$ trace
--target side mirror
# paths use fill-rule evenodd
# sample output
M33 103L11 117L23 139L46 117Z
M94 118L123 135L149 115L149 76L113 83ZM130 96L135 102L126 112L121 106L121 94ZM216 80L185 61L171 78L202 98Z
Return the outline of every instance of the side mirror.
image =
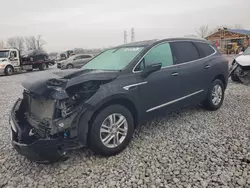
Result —
M162 63L154 63L156 64L152 64L145 67L142 72L142 76L145 77L146 77L152 73L157 71L161 69L162 65Z
M239 55L242 55L243 54L242 50L240 53L239 51Z

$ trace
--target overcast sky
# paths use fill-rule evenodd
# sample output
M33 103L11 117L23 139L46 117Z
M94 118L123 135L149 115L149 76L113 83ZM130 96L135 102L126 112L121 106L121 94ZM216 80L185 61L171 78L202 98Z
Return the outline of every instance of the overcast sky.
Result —
M117 0L23 0L0 0L1 9L0 14L1 19L0 24L0 40L9 38L7 37L18 36L42 35L46 43L45 49L50 52L65 50L77 47L88 48L93 48L113 46L123 43L123 35L124 29L128 29L128 38L130 41L130 31L131 27L135 27L135 39L139 40L169 37L176 37L185 35L196 34L195 32L201 25L208 24L210 28L223 24L230 25L240 24L246 29L250 29L250 0L179 0L127 0L123 1Z

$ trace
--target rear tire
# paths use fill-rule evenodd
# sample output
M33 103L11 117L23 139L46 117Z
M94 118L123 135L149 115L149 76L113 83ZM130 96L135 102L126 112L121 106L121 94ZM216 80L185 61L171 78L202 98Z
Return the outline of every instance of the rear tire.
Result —
M39 66L39 70L45 70L47 67L48 66L44 63L43 63Z
M223 103L224 99L224 97L225 87L223 83L220 79L217 79L213 81L211 86L210 87L208 91L206 100L205 101L203 107L204 105L205 109L212 111L214 111L220 108Z
M90 126L91 126L88 138L88 144L93 152L102 155L107 156L111 156L119 153L127 147L132 138L134 130L134 123L132 115L128 109L123 106L119 105L112 105L105 108L97 114ZM119 121L122 122L124 121L124 123L119 123Z
M9 76L13 74L14 70L12 66L8 65L5 69L4 73L5 71L5 75Z

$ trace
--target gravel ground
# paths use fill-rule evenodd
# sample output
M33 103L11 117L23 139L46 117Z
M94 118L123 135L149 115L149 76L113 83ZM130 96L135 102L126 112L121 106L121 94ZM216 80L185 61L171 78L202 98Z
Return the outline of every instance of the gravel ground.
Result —
M93 155L88 149L83 149L72 152L70 159L64 162L50 165L43 165L28 161L25 157L21 156L14 151L10 143L10 134L8 122L8 114L15 100L21 95L22 89L20 82L28 77L30 74L39 76L40 72L31 72L33 73L20 74L9 77L0 77L0 128L0 188L5 187L30 187L34 188L51 187L149 187L172 187L170 188L193 187L250 187L250 148L249 144L250 132L250 87L239 84L230 83L226 92L224 104L217 112L209 112L197 107L189 108L167 115L164 113L155 118L144 125L139 133L137 132L128 148L123 152L117 156L106 158Z

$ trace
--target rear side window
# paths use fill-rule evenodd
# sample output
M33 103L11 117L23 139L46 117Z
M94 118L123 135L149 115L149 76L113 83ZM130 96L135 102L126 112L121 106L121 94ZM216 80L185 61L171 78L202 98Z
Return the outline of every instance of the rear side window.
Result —
M77 56L73 59L77 60L81 59L81 56Z
M173 59L175 64L179 64L196 60L200 58L200 55L197 49L192 42L173 42L171 43L170 43L173 55Z
M206 57L214 53L215 52L213 48L207 43L204 43L196 42L194 43L197 48L198 48L200 52L201 58Z
M91 56L89 55L83 55L80 57L84 59L87 58L91 58Z

